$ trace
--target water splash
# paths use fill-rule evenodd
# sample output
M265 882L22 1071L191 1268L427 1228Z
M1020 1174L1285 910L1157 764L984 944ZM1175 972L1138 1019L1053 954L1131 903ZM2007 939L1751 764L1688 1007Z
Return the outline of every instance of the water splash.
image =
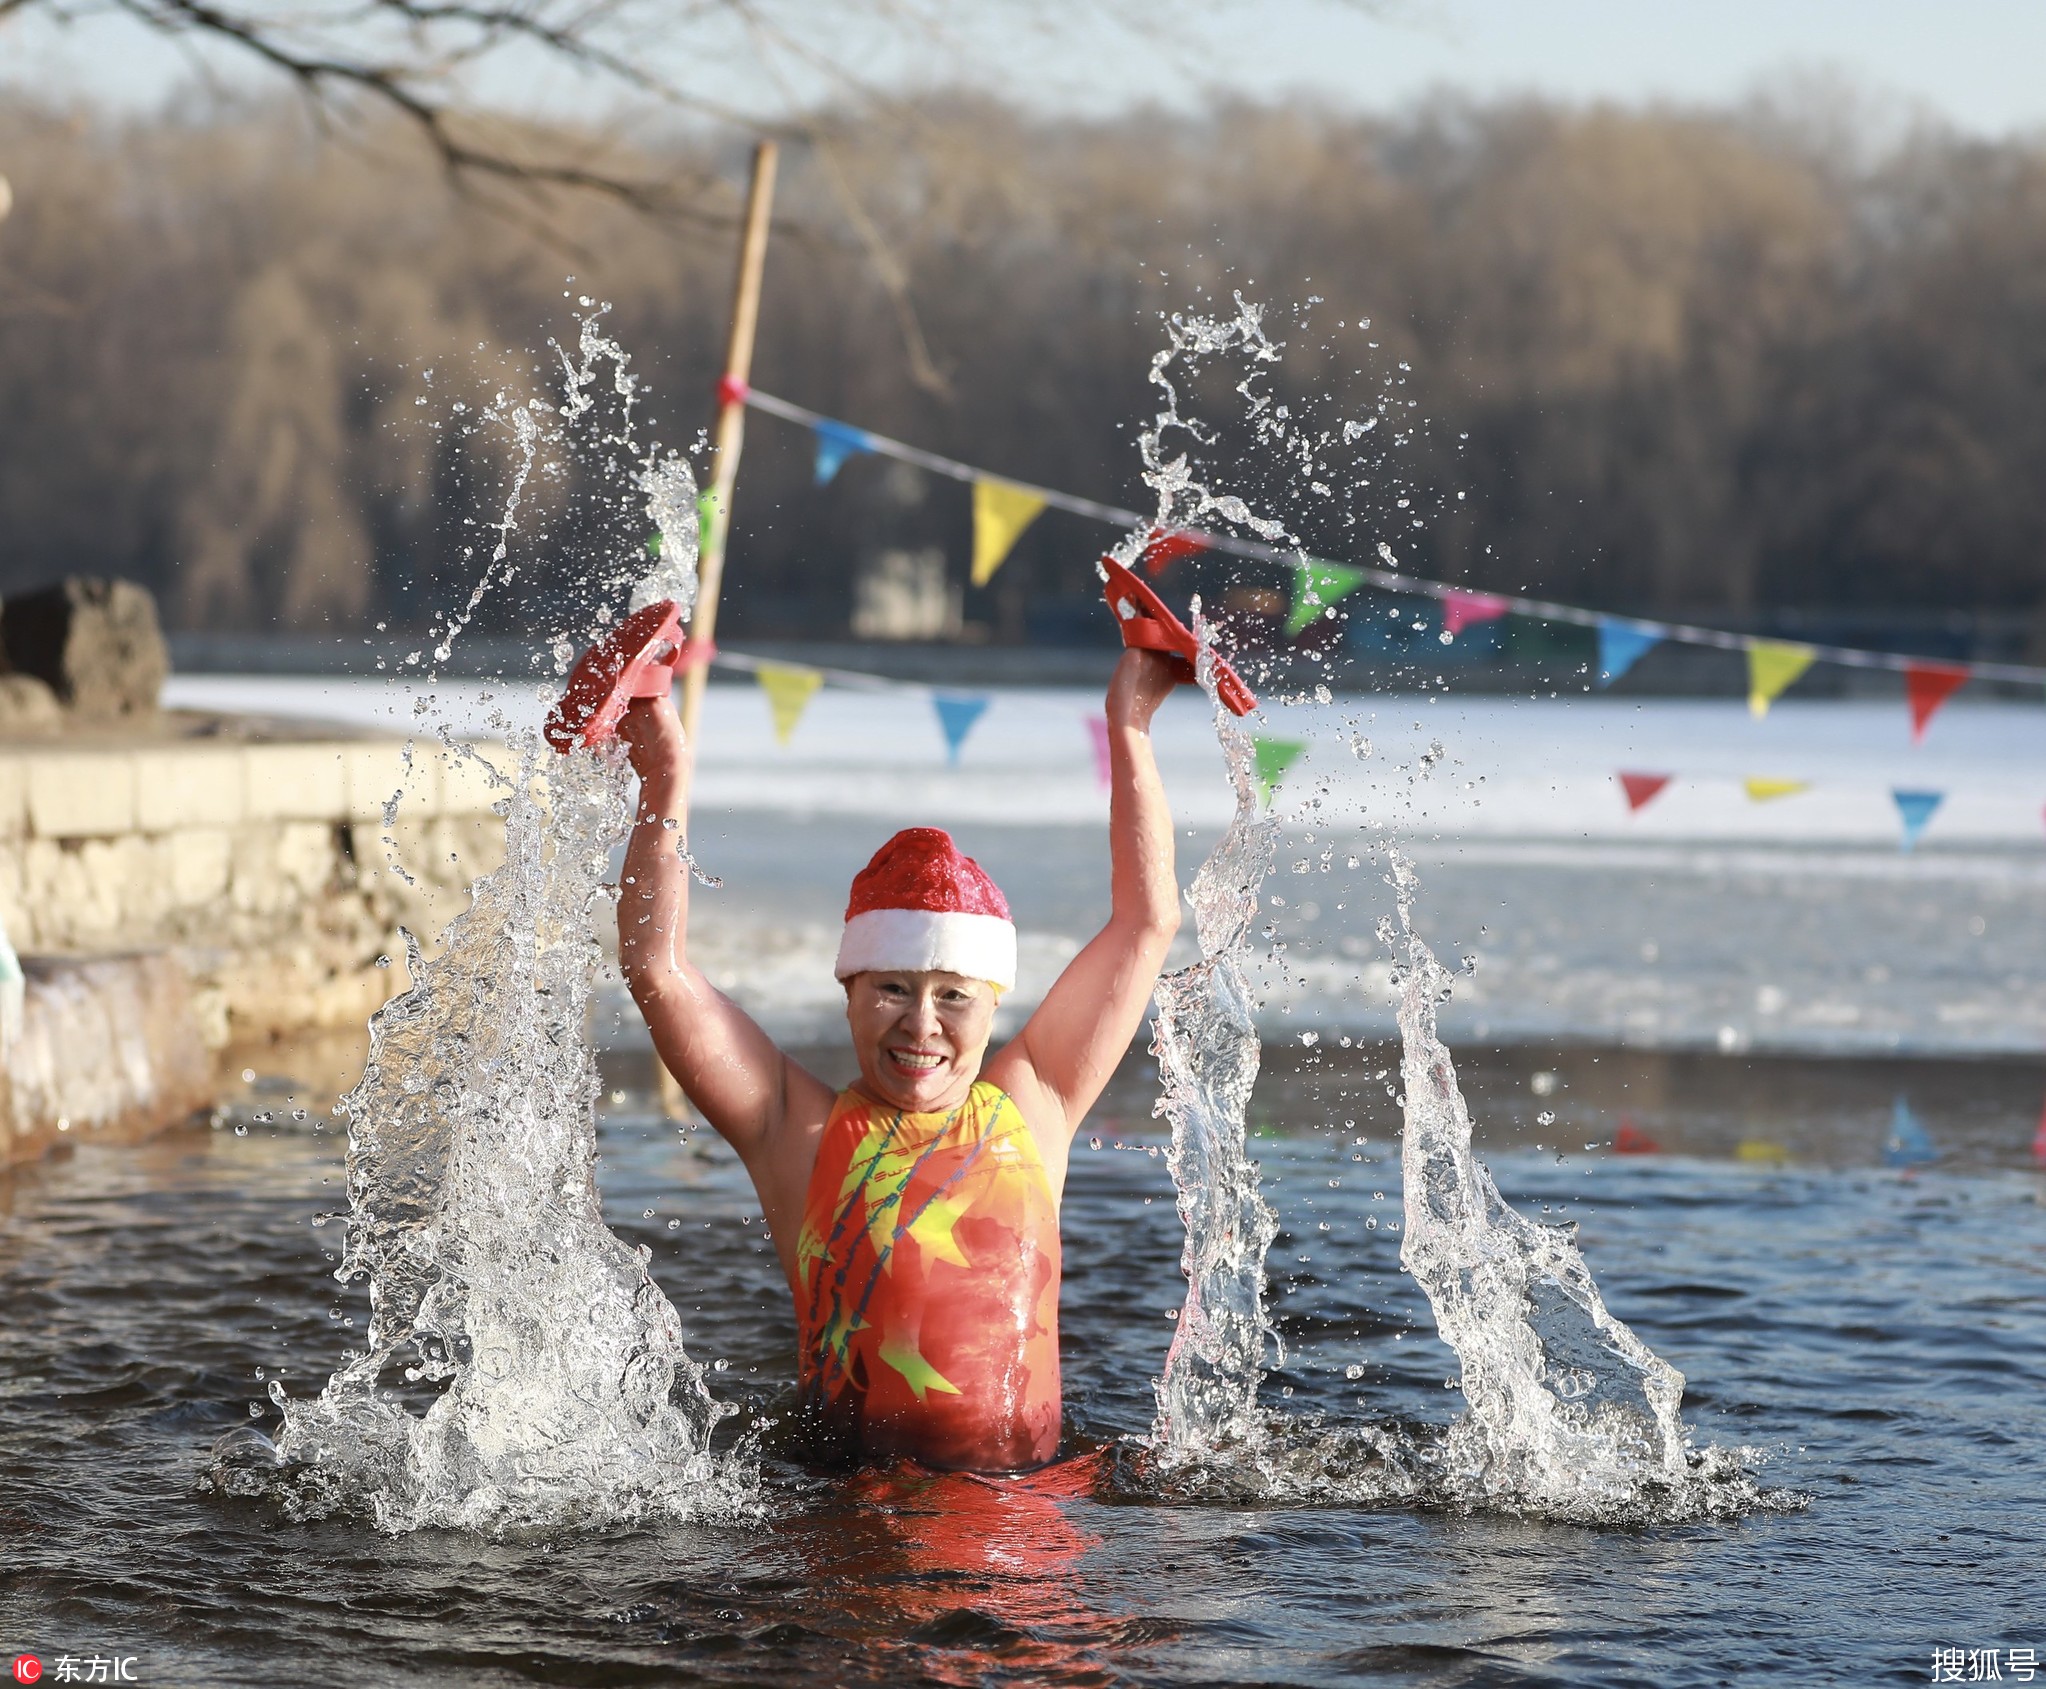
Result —
M1260 1045L1245 965L1260 889L1277 850L1277 823L1263 811L1251 739L1215 700L1213 634L1195 602L1195 630L1201 642L1199 678L1210 699L1236 799L1231 825L1193 879L1191 897L1201 954L1199 961L1162 977L1156 989L1153 1052L1159 1059L1162 1095L1153 1112L1171 1121L1168 1159L1187 1236L1181 1260L1188 1286L1157 1392L1152 1447L1167 1469L1252 1454L1265 1428L1256 1400L1267 1346L1278 1341L1265 1307L1265 1256L1278 1228L1246 1146L1246 1108L1259 1069ZM1156 528L1189 528L1218 520L1248 527L1269 541L1283 538L1283 528L1254 515L1239 498L1215 493L1195 475L1188 454L1167 444L1176 431L1197 443L1207 436L1201 422L1180 413L1180 373L1218 356L1241 359L1249 367L1236 389L1255 407L1257 371L1281 355L1265 336L1258 315L1239 295L1233 319L1175 315L1149 373L1164 402L1140 438L1145 480L1157 496ZM1146 536L1128 535L1117 555L1134 563Z
M1400 1259L1429 1299L1440 1335L1458 1356L1467 1410L1430 1454L1440 1493L1465 1505L1500 1507L1594 1523L1732 1515L1763 1503L1739 1452L1694 1453L1679 1414L1685 1379L1608 1311L1570 1229L1531 1222L1508 1204L1471 1146L1471 1123L1448 1050L1436 1033L1436 1008L1450 997L1453 979L1413 928L1416 872L1397 850L1389 853L1399 921L1385 920L1379 936L1396 950L1402 1043L1404 1230Z
M495 770L507 839L504 865L481 878L432 959L406 934L412 987L373 1017L367 1069L341 1106L349 1121L349 1241L336 1278L369 1286L368 1338L313 1399L292 1400L274 1380L269 1391L284 1420L274 1444L245 1428L218 1448L212 1481L228 1493L276 1495L295 1516L361 1512L390 1532L440 1525L499 1534L602 1526L652 1517L733 1517L758 1507L750 1442L714 1447L718 1424L736 1410L715 1401L685 1349L678 1315L648 1273L649 1250L629 1248L604 1225L595 1174L598 1071L586 1029L602 955L596 924L615 907L609 865L631 822L630 773L619 747L558 757L530 733L513 741L511 766ZM693 601L696 557L693 485L685 464L647 459L634 480L664 538L659 566L640 589ZM630 441L631 386L622 355L585 318L581 364L568 363L565 425L597 423L591 369L609 359L624 420L594 433L599 447ZM509 537L523 476L516 477L500 536Z
M646 495L646 512L659 537L658 564L644 575L635 588L628 608L635 610L666 598L678 602L685 627L694 609L698 585L696 564L700 535L697 485L687 462L674 453L661 460L647 462L640 475L640 484Z
M1176 313L1166 320L1167 344L1153 357L1148 377L1162 395L1163 405L1139 437L1144 480L1157 497L1156 528L1192 530L1216 521L1248 529L1270 545L1289 543L1284 524L1257 514L1237 495L1214 491L1196 476L1187 450L1173 451L1167 442L1172 433L1184 433L1196 446L1210 443L1214 432L1198 418L1181 414L1182 381L1212 358L1239 360L1246 368L1234 387L1256 424L1260 442L1284 438L1286 417L1256 385L1264 370L1279 362L1284 352L1264 332L1261 308L1244 300L1240 292L1234 295L1235 316L1223 319ZM1117 549L1123 562L1133 565L1143 548L1144 535L1135 533Z
M1168 1160L1187 1237L1181 1259L1188 1286L1157 1392L1154 1444L1168 1467L1209 1458L1224 1450L1253 1450L1264 1434L1257 1395L1267 1343L1278 1341L1265 1308L1265 1256L1277 1232L1277 1219L1259 1191L1259 1166L1246 1152L1246 1110L1259 1067L1260 1041L1244 965L1261 887L1276 852L1278 823L1262 809L1252 741L1218 705L1216 722L1237 800L1231 824L1192 882L1191 898L1202 959L1162 977L1157 986L1153 1052L1158 1057L1163 1094L1154 1111L1171 1121ZM1202 681L1213 697L1212 653L1202 624Z
M1338 1425L1263 1408L1258 1396L1268 1344L1285 1357L1266 1308L1266 1255L1279 1230L1246 1147L1246 1115L1260 1054L1247 969L1262 887L1276 856L1279 825L1260 801L1253 740L1218 706L1215 725L1237 801L1232 822L1190 889L1202 959L1160 980L1154 1034L1163 1092L1156 1111L1171 1121L1169 1161L1187 1234L1181 1262L1189 1284L1161 1379L1143 1482L1172 1494L1218 1499L1502 1509L1605 1522L1734 1515L1761 1506L1798 1504L1757 1490L1744 1452L1692 1452L1678 1413L1684 1380L1607 1311L1581 1255L1564 1231L1530 1222L1508 1206L1470 1148L1470 1121L1433 1018L1450 978L1412 929L1413 868L1392 852L1401 922L1380 932L1398 953L1404 1050L1406 1227L1400 1262L1427 1294L1442 1336L1461 1359L1467 1412L1448 1427L1393 1422ZM1233 318L1174 317L1150 375L1165 401L1140 443L1160 529L1230 522L1273 544L1290 543L1284 527L1206 485L1169 435L1211 446L1217 433L1180 409L1181 386L1212 359L1236 360L1245 372L1235 386L1262 447L1294 456L1302 431L1259 387L1259 376L1282 355L1240 294ZM1212 635L1195 602L1204 683L1212 699ZM1134 563L1144 536L1132 535L1118 555ZM1438 742L1413 777L1424 778L1443 752Z

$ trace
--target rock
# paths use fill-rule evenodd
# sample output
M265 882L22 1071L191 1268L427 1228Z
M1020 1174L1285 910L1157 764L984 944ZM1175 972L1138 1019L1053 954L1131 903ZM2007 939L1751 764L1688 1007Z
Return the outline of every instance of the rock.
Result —
M70 578L54 585L9 597L0 608L0 640L9 668L43 682L78 719L110 722L154 713L169 666L168 652L160 630L152 596L135 582Z
M0 673L0 737L25 737L57 732L63 724L63 713L54 692L45 682L32 675Z

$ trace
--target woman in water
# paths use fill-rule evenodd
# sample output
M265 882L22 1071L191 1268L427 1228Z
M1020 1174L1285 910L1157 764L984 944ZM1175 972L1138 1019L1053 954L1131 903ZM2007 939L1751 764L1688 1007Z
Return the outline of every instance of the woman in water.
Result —
M987 1047L998 997L1015 983L1015 932L1000 890L941 830L912 828L889 839L854 882L837 962L860 1079L838 1094L783 1053L688 960L686 814L691 754L667 696L634 702L620 727L642 786L620 897L620 963L662 1059L696 1108L738 1154L752 1180L795 1302L803 1409L836 1451L860 1458L908 1457L933 1468L997 1472L1031 1468L1054 1458L1060 1435L1058 1215L1073 1137L1138 1030L1180 916L1170 815L1148 734L1154 711L1175 684L1174 668L1156 651L1126 650L1109 685L1111 913L1106 925L1070 962L1018 1035L990 1056Z

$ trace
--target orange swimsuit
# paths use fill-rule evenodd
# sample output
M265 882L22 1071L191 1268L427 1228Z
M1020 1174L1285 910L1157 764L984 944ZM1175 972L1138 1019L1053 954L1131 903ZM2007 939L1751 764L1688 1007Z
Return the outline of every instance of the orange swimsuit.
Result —
M1060 1437L1061 1397L1057 1315L1061 1267L1057 1213L1034 1138L1013 1100L996 1085L980 1081L959 1108L948 1113L904 1113L848 1090L840 1094L819 1144L797 1248L800 1391L806 1408L840 1451L870 1457L907 1456L933 1468L1009 1472L1052 1460Z

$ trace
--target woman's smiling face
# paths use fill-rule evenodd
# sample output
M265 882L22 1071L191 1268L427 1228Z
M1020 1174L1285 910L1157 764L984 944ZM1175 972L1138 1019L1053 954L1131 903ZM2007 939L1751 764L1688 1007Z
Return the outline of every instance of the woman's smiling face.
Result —
M877 1101L911 1112L948 1111L963 1102L979 1074L992 1026L997 994L989 982L947 972L874 970L857 974L846 980L847 1016L865 1090Z

